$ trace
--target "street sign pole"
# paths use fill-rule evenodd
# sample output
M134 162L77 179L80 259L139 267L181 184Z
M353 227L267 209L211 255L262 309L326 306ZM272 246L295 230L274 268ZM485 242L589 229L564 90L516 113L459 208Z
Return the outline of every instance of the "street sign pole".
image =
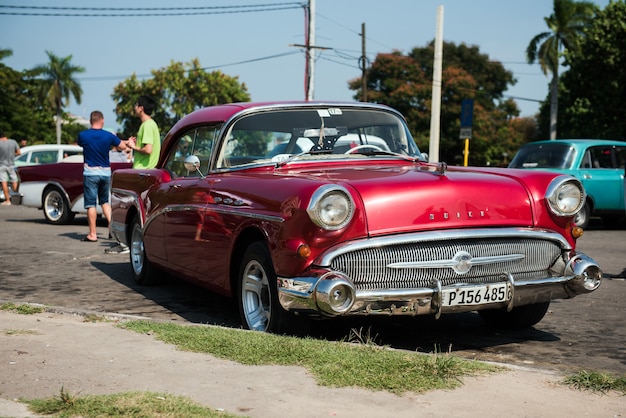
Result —
M469 138L465 138L464 158L464 166L466 167L468 166L469 150Z
M462 102L461 116L461 120L460 139L464 139L465 143L464 150L464 166L468 166L469 152L469 140L471 139L472 131L473 103L473 99L464 99Z

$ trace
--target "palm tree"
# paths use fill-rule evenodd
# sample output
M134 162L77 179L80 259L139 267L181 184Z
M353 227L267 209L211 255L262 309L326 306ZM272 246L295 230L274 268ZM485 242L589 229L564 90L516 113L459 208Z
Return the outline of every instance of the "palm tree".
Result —
M590 2L585 1L577 2L570 0L554 0L553 13L548 17L544 18L549 30L536 35L530 42L526 50L527 60L530 65L538 60L545 75L552 74L550 86L550 139L556 139L557 130L559 67L564 50L578 50L580 43L580 39L583 35L584 30L590 23L598 7Z
M76 66L71 64L71 55L63 58L59 57L48 51L46 51L49 58L48 64L36 66L33 70L34 74L43 76L42 85L42 96L49 101L55 111L56 121L56 130L57 144L61 144L61 129L63 108L69 105L71 97L73 96L77 104L81 104L82 89L79 82L73 77L77 73L81 73L85 71L84 67Z
M2 60L7 57L9 57L13 55L13 51L10 49L0 49L0 60Z

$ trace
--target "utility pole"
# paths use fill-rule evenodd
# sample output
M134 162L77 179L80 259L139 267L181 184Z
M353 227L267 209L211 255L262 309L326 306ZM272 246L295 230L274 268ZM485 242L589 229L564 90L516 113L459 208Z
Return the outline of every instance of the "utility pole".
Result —
M359 64L362 71L362 90L361 101L366 102L367 100L367 71L368 63L367 59L366 50L366 38L365 23L362 23L362 29L361 33L362 41L362 55Z
M434 55L433 79L432 94L431 120L429 150L429 162L439 162L440 123L441 95L442 80L443 36L443 14L444 6L438 6L437 17L435 42Z
M314 97L314 54L312 50L315 46L315 0L308 0L308 23L306 44L307 64L308 72L307 70L306 91L306 101L311 101Z
M306 58L305 71L305 101L311 101L314 97L314 66L315 62L314 49L323 50L333 49L331 48L315 46L315 0L308 0L308 5L305 9L306 25L305 32L306 36L305 40L305 44L290 44L290 46L300 47L305 49Z

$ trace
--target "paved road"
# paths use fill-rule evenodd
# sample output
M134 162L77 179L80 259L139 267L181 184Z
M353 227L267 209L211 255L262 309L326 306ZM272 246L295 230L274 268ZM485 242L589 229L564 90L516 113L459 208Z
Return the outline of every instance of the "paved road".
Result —
M460 356L565 370L584 368L626 374L626 316L624 310L626 295L626 230L604 230L601 224L593 225L579 241L579 249L597 260L605 271L605 280L598 291L575 299L553 302L547 316L536 326L528 330L512 332L497 332L486 327L475 313L448 315L437 321L427 317L331 323L325 322L316 324L315 331L324 338L346 338L350 329L357 329L363 337L374 337L379 343L407 349L428 352L449 350ZM99 243L87 243L80 240L87 232L86 218L78 216L72 225L56 226L45 223L42 213L35 209L18 206L3 207L0 211L0 302L29 302L83 311L110 312L147 317L158 320L215 324L240 327L239 319L232 302L204 290L173 279L158 287L142 287L135 285L129 274L128 255L106 255L103 250L114 243L105 239L108 229L99 226Z

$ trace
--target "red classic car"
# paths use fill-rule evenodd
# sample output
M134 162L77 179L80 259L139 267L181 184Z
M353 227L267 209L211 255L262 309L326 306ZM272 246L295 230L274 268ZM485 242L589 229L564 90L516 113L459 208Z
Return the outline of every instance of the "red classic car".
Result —
M287 102L226 104L198 110L181 119L165 137L159 163L155 169L114 171L112 182L112 235L130 247L131 272L138 283L149 284L169 273L236 299L244 328L280 333L298 327L306 317L327 318L356 315L439 315L451 312L477 311L487 322L497 326L528 327L542 320L552 299L569 298L596 290L602 281L602 270L591 258L575 250L576 240L583 232L572 221L586 199L582 184L572 176L522 170L455 167L426 162L411 136L402 115L387 106L361 103Z
M82 156L76 160L69 160L56 163L21 166L17 167L20 183L19 191L21 195L21 205L42 209L45 219L51 224L66 224L71 222L77 213L85 213L83 197L83 169ZM132 167L132 163L111 163L112 170ZM102 211L99 205L97 208L99 215Z

